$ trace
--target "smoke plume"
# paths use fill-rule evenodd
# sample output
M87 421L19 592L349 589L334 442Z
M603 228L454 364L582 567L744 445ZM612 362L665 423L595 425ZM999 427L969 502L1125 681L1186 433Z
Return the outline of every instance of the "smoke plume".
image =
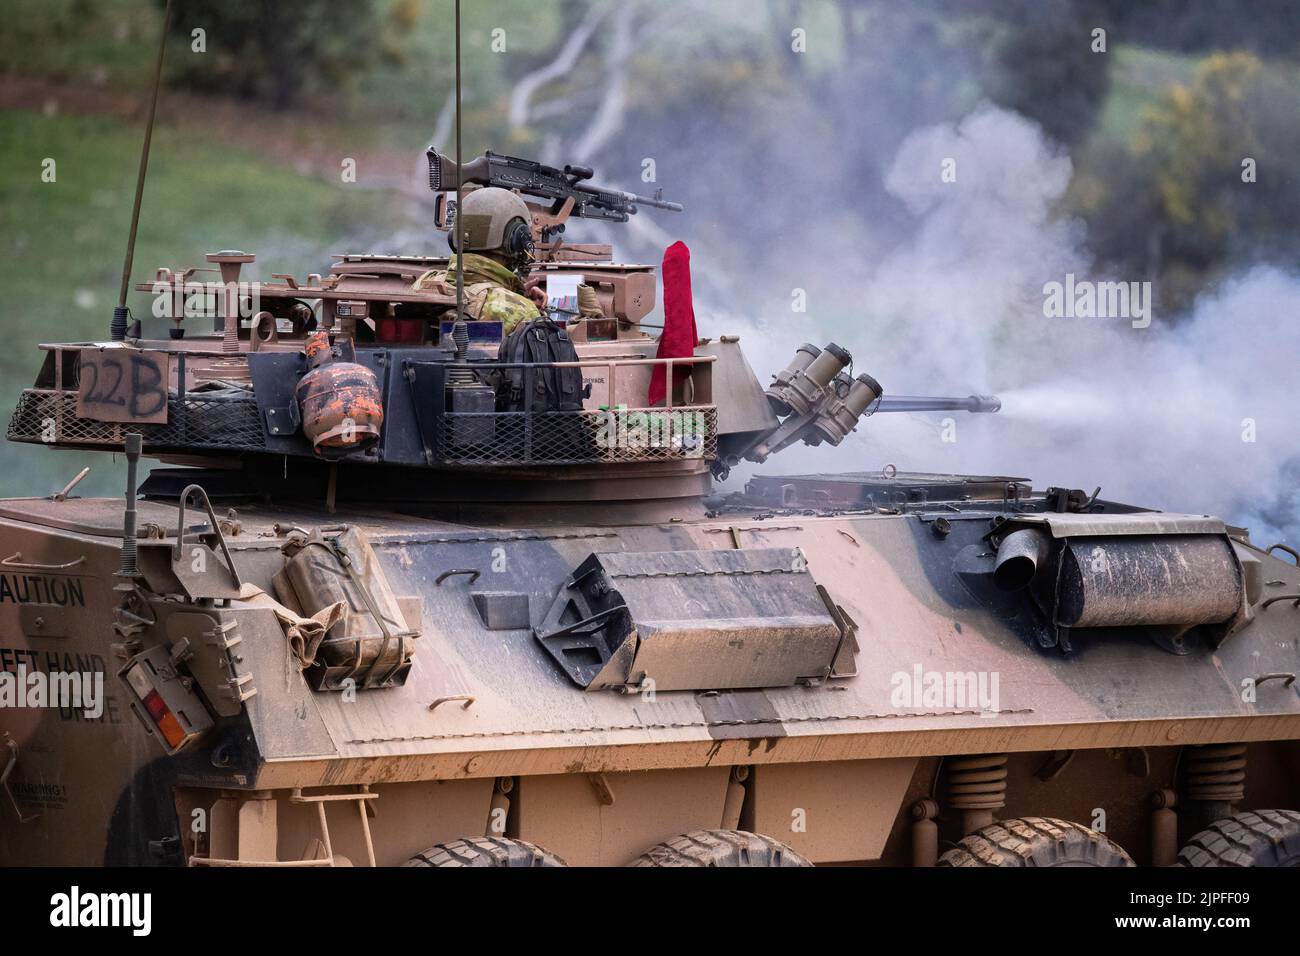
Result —
M760 379L783 366L800 342L839 342L892 393L999 394L1004 408L998 415L935 414L881 415L865 421L841 448L789 449L763 467L766 472L876 470L888 462L903 470L997 474L1031 478L1035 486L1102 487L1104 496L1165 510L1212 513L1250 528L1256 542L1300 541L1300 505L1294 400L1288 398L1300 350L1300 279L1264 265L1245 269L1204 295L1185 316L1155 314L1150 328L1135 328L1128 318L1047 318L1043 287L1072 273L1081 281L1143 281L1148 277L1100 275L1084 251L1082 225L1054 214L1071 176L1071 159L1032 123L1015 113L984 106L958 122L928 126L905 138L887 169L883 185L911 216L890 253L873 263L840 264L809 255L790 268L795 281L812 289L806 314L770 309L754 320L729 310L711 320L702 308L701 333L739 332ZM863 274L862 284L836 290L836 276Z

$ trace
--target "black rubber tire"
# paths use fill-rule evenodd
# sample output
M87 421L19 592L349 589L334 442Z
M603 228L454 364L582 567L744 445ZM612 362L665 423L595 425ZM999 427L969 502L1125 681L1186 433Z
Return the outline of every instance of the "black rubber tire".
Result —
M937 865L941 867L1131 867L1135 865L1126 852L1103 834L1078 824L1053 818L1026 817L1000 821L982 828L960 840L955 847L942 855Z
M568 865L559 857L533 844L519 840L496 837L472 837L433 846L407 861L403 866L428 867L562 867Z
M1300 867L1300 812L1288 810L1258 810L1242 813L1217 821L1191 838L1178 855L1178 866L1189 867Z
M813 864L780 841L758 834L736 830L697 830L678 836L652 847L628 865L640 867L809 867Z

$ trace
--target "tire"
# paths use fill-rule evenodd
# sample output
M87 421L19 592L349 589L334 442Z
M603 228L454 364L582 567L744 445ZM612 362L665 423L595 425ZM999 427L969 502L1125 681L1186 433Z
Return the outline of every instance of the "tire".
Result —
M1191 838L1179 854L1177 865L1185 867L1300 867L1300 812L1285 810L1258 810L1239 814L1217 821Z
M433 846L407 861L403 866L426 867L560 867L568 865L559 857L529 842L505 838L490 837L472 837Z
M936 865L943 867L1132 867L1134 863L1123 849L1101 833L1068 821L1042 817L1026 817L1002 821L983 827L959 841L955 847L942 855Z
M811 867L810 862L785 844L765 836L740 830L697 830L665 841L649 849L628 865L640 867Z

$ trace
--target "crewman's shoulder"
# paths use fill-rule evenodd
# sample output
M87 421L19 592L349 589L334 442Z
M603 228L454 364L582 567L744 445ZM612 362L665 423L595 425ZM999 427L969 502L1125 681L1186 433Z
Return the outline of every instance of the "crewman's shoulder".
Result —
M420 275L412 284L411 291L445 291L449 274L444 270L428 270Z
M494 287L488 291L484 300L481 318L502 321L512 318L524 318L535 316L538 312L536 304L529 298L504 288Z

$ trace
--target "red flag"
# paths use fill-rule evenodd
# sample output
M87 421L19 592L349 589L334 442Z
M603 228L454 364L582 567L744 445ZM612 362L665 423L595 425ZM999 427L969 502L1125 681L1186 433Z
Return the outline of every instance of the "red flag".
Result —
M692 356L698 339L692 302L689 249L683 242L677 241L665 250L661 267L664 309L664 327L658 343L656 358L678 358ZM649 389L648 404L654 406L666 398L666 376L664 366L654 366ZM679 383L689 372L690 365L674 367L674 380Z

